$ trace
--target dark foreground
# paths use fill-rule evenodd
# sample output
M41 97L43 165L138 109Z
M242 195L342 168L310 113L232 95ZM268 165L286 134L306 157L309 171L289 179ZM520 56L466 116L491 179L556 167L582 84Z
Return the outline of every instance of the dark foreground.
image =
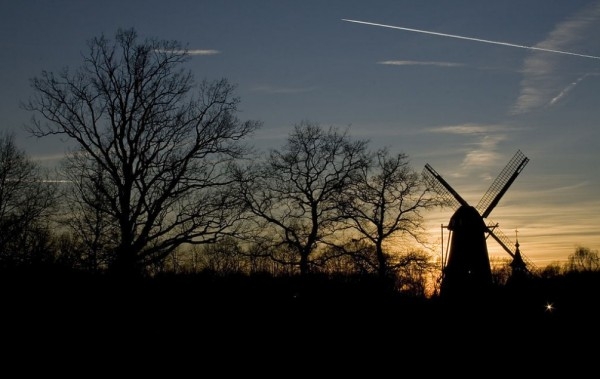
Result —
M503 288L481 295L450 299L406 297L382 290L371 282L323 280L301 281L296 278L280 278L232 276L227 278L205 275L164 277L151 280L125 281L81 274L28 272L4 274L1 280L3 345L11 354L4 356L5 360L44 361L63 369L83 366L100 368L120 362L145 370L153 366L172 365L173 369L198 366L220 370L219 377L246 371L271 372L295 370L299 373L319 365L340 373L347 370L372 374L419 363L419 370L452 369L471 372L481 365L493 365L503 370L518 364L521 370L528 368L538 373L567 366L585 367L599 353L600 313L597 306L599 283L597 275L582 279L535 283L519 288Z

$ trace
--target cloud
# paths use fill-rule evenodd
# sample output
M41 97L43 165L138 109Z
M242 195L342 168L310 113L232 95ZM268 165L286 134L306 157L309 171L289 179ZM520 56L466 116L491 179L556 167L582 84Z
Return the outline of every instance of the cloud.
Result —
M458 169L448 175L457 178L462 177L479 178L483 180L489 180L493 179L493 175L490 171L497 169L498 163L502 161L502 155L497 151L499 144L507 139L507 133L511 129L502 125L463 124L457 125L442 126L428 129L429 133L440 133L460 136L464 138L464 144L465 148L463 152L464 156L458 166Z
M523 78L520 85L521 89L518 98L510 110L510 114L521 114L541 107L554 105L567 94L588 75L579 76L579 78L565 86L564 75L558 75L557 70L564 57L534 51L524 60L523 71ZM583 41L584 37L588 33L589 29L600 21L600 1L582 10L566 20L558 24L545 40L537 44L535 48L554 49L561 49L570 47Z
M41 180L42 183L72 183L72 181L68 180L58 180L48 179L46 180Z
M552 106L553 105L559 101L564 97L578 84L585 78L591 74L584 74L584 75L578 78L574 81L567 85L564 89L560 91L560 93L553 98L552 98L548 104L548 105Z
M486 167L498 161L500 155L496 152L486 149L476 149L467 153L465 157L461 163L461 167L466 170L471 170L477 167ZM489 179L492 177L489 172L486 172L485 179Z
M193 50L189 50L186 52L190 55L215 55L220 53L220 51L218 50L209 49L205 50L199 49L191 49Z
M579 181L581 182L574 183L566 186L554 187L547 187L543 189L537 191L540 196L545 193L553 196L552 198L555 203L556 201L556 194L567 194L572 192L575 190L583 188L589 188L589 181Z
M65 158L65 153L54 153L56 154L40 155L35 155L31 156L31 160L40 163L44 164L48 164L50 162L55 162L61 160Z
M466 124L459 125L450 125L430 128L426 130L431 133L455 134L458 135L477 135L486 134L491 132L495 132L501 130L506 130L506 128L495 125Z
M191 49L189 50L170 50L168 51L172 53L181 54L186 53L191 56L202 55L214 55L222 53L218 50L210 49ZM156 50L156 52L166 52L166 50Z
M461 164L461 168L466 171L472 171L475 169L485 168L485 172L479 172L478 176L489 181L492 177L491 173L486 169L495 167L501 160L501 155L496 151L498 144L506 139L506 136L502 135L486 135L478 141L473 143L470 150L466 154Z
M376 63L384 65L410 66L428 66L449 67L463 67L464 65L459 63L447 62L422 61L399 60L389 60L385 61L381 61Z

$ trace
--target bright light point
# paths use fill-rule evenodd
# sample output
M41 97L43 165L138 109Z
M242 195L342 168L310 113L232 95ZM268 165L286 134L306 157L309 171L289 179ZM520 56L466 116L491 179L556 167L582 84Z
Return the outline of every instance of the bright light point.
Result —
M552 312L554 309L554 307L552 303L547 303L545 306L546 313L547 312Z

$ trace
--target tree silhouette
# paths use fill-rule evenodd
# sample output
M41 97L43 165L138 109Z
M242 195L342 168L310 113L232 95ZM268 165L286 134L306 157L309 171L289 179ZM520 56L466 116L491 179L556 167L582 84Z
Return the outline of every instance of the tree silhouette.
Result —
M80 218L95 212L99 218L116 226L116 237L110 247L114 255L110 269L127 275L138 273L150 265L162 260L183 243L201 244L217 240L221 235L229 233L239 216L237 198L232 195L228 168L232 161L245 155L249 148L240 142L261 125L255 121L242 122L235 117L239 100L234 94L234 87L224 79L196 84L191 73L180 67L191 57L179 42L149 39L139 42L135 29L118 29L113 42L103 36L90 40L82 67L72 74L66 69L58 74L45 71L31 81L34 93L24 108L35 113L30 132L36 136L61 135L75 142L77 147L70 155L66 179L73 183L78 203L89 209L72 215Z
M103 210L103 206L110 203L101 187L111 185L104 178L106 173L98 168L88 171L86 154L74 153L63 160L63 174L70 184L64 190L64 214L60 220L71 232L69 238L73 240L68 242L66 236L62 239L62 243L72 242L74 249L70 257L75 265L88 271L96 272L106 269L115 259L114 252L115 241L119 241L119 226L114 221L109 212ZM97 174L97 178L91 178L88 174Z
M386 243L392 240L398 243L398 239L408 237L418 242L425 242L422 212L438 204L436 197L432 196L426 183L419 174L410 168L408 156L402 153L393 156L386 147L375 152L369 165L361 168L357 173L356 180L350 183L346 192L347 198L343 203L344 207L344 214L352 228L357 232L359 240L365 240L374 245L377 264L377 271L380 278L387 278L393 259ZM401 259L403 267L408 264ZM408 254L406 258L414 255Z
M253 231L253 236L260 239L260 245L274 247L271 256L277 260L276 252L290 253L294 257L291 263L298 266L301 276L309 273L312 253L325 244L337 242L335 236L342 225L341 203L343 193L356 178L361 169L366 163L365 151L366 141L359 140L353 141L346 132L341 132L331 126L327 131L318 125L305 120L295 126L282 150L273 149L266 160L254 168L248 167L239 171L240 192L249 210L255 217L256 227Z
M3 133L0 137L0 263L3 267L31 263L52 258L44 256L49 239L49 217L56 203L56 196L57 188L53 183L49 183L42 168L29 159L25 153L16 147L13 134Z
M600 257L597 250L593 250L587 247L579 246L575 249L575 252L568 256L568 261L566 265L567 269L568 270L576 272L583 272L600 271Z

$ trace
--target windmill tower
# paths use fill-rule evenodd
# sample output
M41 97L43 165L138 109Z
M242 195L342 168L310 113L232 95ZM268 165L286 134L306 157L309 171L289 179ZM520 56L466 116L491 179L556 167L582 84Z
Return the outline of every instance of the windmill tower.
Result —
M520 150L513 157L492 184L475 207L468 204L429 164L425 165L423 176L444 201L455 209L447 227L450 231L450 250L444 262L440 295L445 296L456 296L472 294L484 294L492 283L492 276L486 241L489 236L496 240L500 245L513 259L511 267L521 272L526 271L529 264L519 249L519 244L513 245L507 237L498 229L498 224L489 219L489 215L528 162L529 160ZM515 251L510 247L515 246Z

